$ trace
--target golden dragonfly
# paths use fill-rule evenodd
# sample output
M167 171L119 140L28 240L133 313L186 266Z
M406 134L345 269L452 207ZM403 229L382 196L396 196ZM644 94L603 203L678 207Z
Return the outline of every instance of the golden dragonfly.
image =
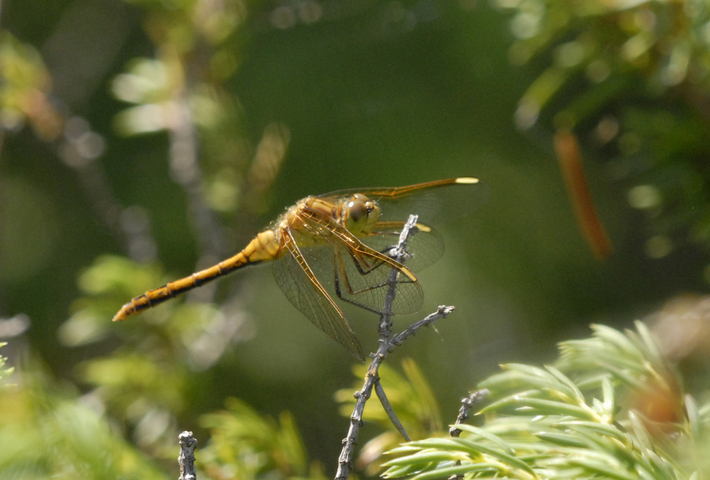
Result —
M326 285L340 299L379 314L383 313L384 300L391 282L387 280L393 268L397 273L395 279L396 294L391 305L391 314L407 314L417 312L423 304L422 288L414 273L436 261L443 253L443 241L429 223L462 216L475 209L484 199L483 189L478 179L470 177L460 177L401 187L342 190L323 195L306 197L288 209L267 229L258 234L242 251L216 265L142 294L124 305L112 320L120 321L243 267L273 260L273 272L278 285L290 302L314 324L358 359L365 360L361 346L344 315L327 290ZM417 214L416 234L408 241L408 258L402 264L387 255L395 246L409 214Z

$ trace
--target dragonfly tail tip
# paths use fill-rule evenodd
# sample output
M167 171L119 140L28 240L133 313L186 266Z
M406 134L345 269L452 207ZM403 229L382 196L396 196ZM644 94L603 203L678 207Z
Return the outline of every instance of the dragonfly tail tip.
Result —
M122 321L126 320L130 314L125 311L125 308L123 308L113 317L112 322Z
M472 177L460 177L456 179L455 183L460 184L474 184L479 182L479 179Z

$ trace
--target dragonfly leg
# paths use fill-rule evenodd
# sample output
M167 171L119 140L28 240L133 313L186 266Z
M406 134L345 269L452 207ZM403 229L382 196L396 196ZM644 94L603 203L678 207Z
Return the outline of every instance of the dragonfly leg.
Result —
M339 252L335 251L334 254L334 287L336 295L342 300L346 302L367 310L377 314L383 313L379 310L358 302L343 294L343 290L341 288L340 278L343 278L343 282L348 295L355 295L365 290L357 292L351 286L344 268ZM383 285L378 285L371 288L379 288Z
M373 308L356 300L357 295L387 287L388 285L386 279L380 283L362 288L358 289L353 287L349 279L341 252L337 249L334 249L334 287L336 295L342 300L349 303L377 314L382 314L381 309ZM365 275L372 273L379 267L386 263L383 261L379 261L372 265L364 267L353 252L348 252L356 268L360 274ZM398 278L404 277L406 280L397 279L396 284L415 283L404 276L398 276Z
M384 261L379 259L369 265L364 259L358 258L356 254L351 251L347 253L349 253L355 267L361 275L367 275L371 273L386 263ZM342 263L342 258L338 254L341 265ZM379 253L385 253L384 251Z

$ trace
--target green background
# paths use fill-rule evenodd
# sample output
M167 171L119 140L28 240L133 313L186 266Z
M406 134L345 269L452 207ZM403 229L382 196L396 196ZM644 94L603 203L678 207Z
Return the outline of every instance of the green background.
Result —
M397 331L443 304L457 306L453 314L410 340L390 357L395 366L404 355L414 357L432 383L447 422L454 420L460 398L501 362L540 362L553 358L555 341L586 335L591 321L625 327L675 294L704 291L705 252L684 244L662 259L649 259L642 249L647 233L639 212L627 206L627 184L614 178L599 152L585 151L585 169L596 206L615 249L608 261L596 260L578 229L552 147L552 130L543 125L522 133L512 119L518 101L544 64L544 57L521 67L507 61L512 40L506 14L485 3L422 2L325 2L327 8L342 15L280 29L269 22L274 10L289 3L264 2L249 6L248 33L237 72L223 87L240 101L241 134L254 146L267 126L276 121L290 129L290 142L284 161L258 217L237 235L247 239L301 197L343 188L404 185L463 175L479 177L491 191L486 205L463 221L441 227L448 249L442 260L419 276L427 298L422 313L395 319ZM104 186L123 206L140 205L148 213L160 263L172 279L193 273L199 254L184 190L169 177L167 134L161 133L125 137L116 133L113 117L127 106L112 96L111 81L135 57L154 57L155 47L144 32L145 5L106 0L19 0L2 2L2 27L39 50L52 75L57 109L83 116L105 140L105 152L95 163L107 182ZM85 390L75 367L79 362L126 347L116 338L86 347L68 348L58 341L57 330L77 308L78 276L103 254L126 255L125 248L105 223L80 175L59 159L57 142L44 142L28 128L5 133L0 162L0 317L26 314L32 325L21 339L12 339L5 353L17 364L27 352L40 358L52 374ZM241 397L263 413L293 412L311 455L332 468L348 421L338 415L332 393L351 384L352 357L307 322L279 292L267 266L247 270L221 282L241 292L241 311L248 316L249 337L231 346L215 365L196 376L183 429L200 413L221 407L226 396ZM377 347L376 316L348 307L345 311L367 352ZM226 224L235 221L235 214L218 217ZM227 250L235 253L245 245L229 244Z

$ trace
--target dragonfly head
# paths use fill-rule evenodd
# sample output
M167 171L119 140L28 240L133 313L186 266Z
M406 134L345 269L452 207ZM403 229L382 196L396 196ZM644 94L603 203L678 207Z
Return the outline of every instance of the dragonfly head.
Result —
M346 229L356 236L362 236L371 234L378 219L380 214L379 207L372 201L364 195L360 194L353 194L345 203L343 207L342 222Z

